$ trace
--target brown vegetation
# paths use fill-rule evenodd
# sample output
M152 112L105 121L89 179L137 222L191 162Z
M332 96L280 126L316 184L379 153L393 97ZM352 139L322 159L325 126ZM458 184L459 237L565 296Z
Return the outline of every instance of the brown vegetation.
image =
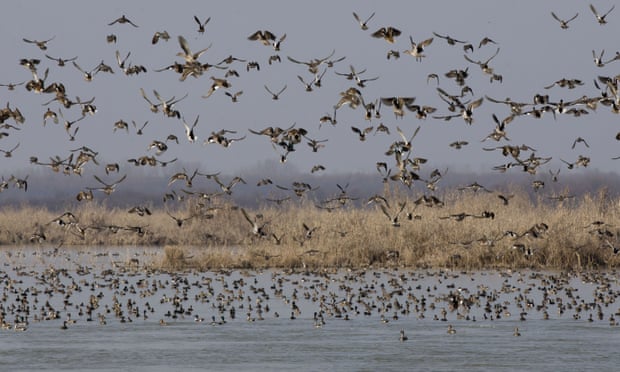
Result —
M288 201L281 205L266 205L247 211L247 216L262 228L256 234L240 208L228 200L213 199L209 202L189 197L174 210L152 208L151 213L140 216L117 207L110 208L96 202L80 205L68 215L60 216L46 209L27 206L5 208L0 218L0 245L124 246L128 245L165 247L159 260L152 265L173 270L189 267L206 269L223 268L312 267L341 267L345 268L394 266L406 267L478 269L499 267L504 268L571 269L617 267L620 260L617 251L619 230L616 225L620 215L619 201L611 198L604 191L559 201L541 197L534 201L524 192L515 191L506 206L495 192L452 191L443 196L443 205L428 206L396 191L386 190L385 196L389 203L382 208L380 202L356 207L344 204L334 209L317 208L316 203L301 199Z

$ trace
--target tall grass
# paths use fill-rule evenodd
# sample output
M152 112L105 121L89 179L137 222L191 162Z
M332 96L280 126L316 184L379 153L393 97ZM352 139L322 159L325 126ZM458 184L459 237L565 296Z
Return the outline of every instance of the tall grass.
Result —
M612 248L620 246L618 223L620 215L619 200L610 199L604 191L559 201L540 198L533 200L522 192L516 191L506 206L495 193L452 191L443 196L444 206L415 205L414 198L387 190L385 195L390 205L386 209L391 216L396 215L402 202L406 204L398 219L399 227L394 227L377 203L355 207L347 204L330 211L316 207L315 203L302 199L289 201L281 205L269 204L247 212L248 216L264 227L265 236L254 235L240 208L223 199L203 200L190 198L179 204L174 210L154 209L151 214L140 217L124 209L108 207L98 203L83 204L71 211L77 218L77 223L63 226L53 222L58 216L47 210L25 205L19 208L5 208L0 216L0 244L10 246L35 244L75 246L154 246L165 247L161 256L154 266L172 269L188 268L300 268L392 266L415 268L449 268L462 269L507 268L562 269L576 270L619 266L620 256ZM494 212L494 218L481 218L484 211ZM453 216L461 213L475 215L458 220ZM179 226L171 216L188 219ZM306 227L314 230L309 237Z

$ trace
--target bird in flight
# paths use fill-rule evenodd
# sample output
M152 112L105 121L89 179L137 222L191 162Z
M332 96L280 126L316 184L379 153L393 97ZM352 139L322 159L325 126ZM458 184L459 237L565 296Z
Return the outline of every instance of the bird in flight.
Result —
M117 23L124 24L129 24L136 28L138 28L138 26L130 20L124 15L123 15L112 22L108 24L109 26L113 25Z

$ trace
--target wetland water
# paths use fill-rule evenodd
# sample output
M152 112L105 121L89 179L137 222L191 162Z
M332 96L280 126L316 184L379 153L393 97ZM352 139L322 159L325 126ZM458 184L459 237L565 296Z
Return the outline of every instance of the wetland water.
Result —
M167 273L148 271L141 266L162 254L158 248L97 248L82 249L8 248L0 249L3 328L0 332L0 370L132 370L155 371L180 370L457 370L541 370L614 370L619 362L620 326L610 324L620 320L618 272L606 272L574 274L492 271L468 273L440 271L381 270L285 273L280 270ZM447 334L448 325L452 325L457 333ZM401 329L409 339L399 341ZM514 336L516 326L521 336ZM24 325L25 331L14 330Z

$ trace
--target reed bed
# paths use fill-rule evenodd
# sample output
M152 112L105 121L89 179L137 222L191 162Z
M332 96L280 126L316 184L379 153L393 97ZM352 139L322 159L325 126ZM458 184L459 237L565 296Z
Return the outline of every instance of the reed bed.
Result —
M525 193L516 191L506 206L495 193L451 191L442 196L443 205L429 206L417 204L411 196L387 190L385 195L390 204L384 208L392 218L398 214L398 221L393 225L378 203L352 205L346 202L334 209L317 208L317 203L301 198L278 205L272 204L246 210L248 216L264 229L264 235L254 234L240 207L225 199L213 199L207 203L199 199L187 199L172 209L152 209L150 215L139 216L119 207L112 208L97 202L80 205L71 212L77 222L70 224L58 223L58 213L26 205L6 208L0 216L0 244L15 246L28 245L69 246L151 246L164 248L158 259L151 263L152 267L177 270L187 268L211 269L230 268L352 268L371 267L448 268L468 270L491 268L522 268L576 270L617 267L620 262L617 220L620 216L619 200L610 199L604 191L559 201L532 198ZM485 211L494 215L483 218ZM456 216L463 213L468 214L461 219ZM179 224L172 216L184 220ZM397 211L406 203L401 213Z

